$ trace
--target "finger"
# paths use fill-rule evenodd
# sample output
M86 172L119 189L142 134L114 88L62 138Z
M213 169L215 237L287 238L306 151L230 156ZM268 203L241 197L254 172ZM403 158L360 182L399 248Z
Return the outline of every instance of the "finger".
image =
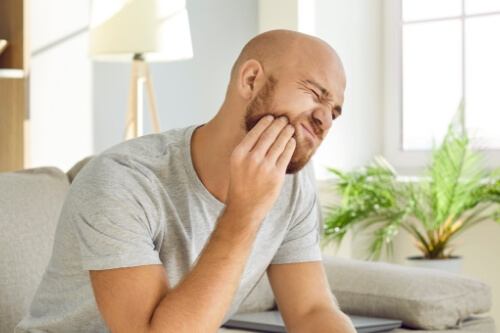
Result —
M286 169L296 148L296 142L294 138L291 138L287 143L285 148L283 152L278 159L276 164L278 168L285 172Z
M261 135L272 122L273 122L274 118L272 115L266 115L260 119L254 127L248 132L240 143L239 146L242 150L247 152L251 150L255 145L257 141Z
M274 163L276 163L276 162L279 157L283 152L286 146L293 134L295 130L295 128L290 124L288 124L280 133L277 139L276 140L269 149L266 155L268 159Z
M257 142L252 150L257 156L265 156L271 146L276 140L283 128L287 125L288 121L287 117L280 117L275 120L272 123L261 135Z

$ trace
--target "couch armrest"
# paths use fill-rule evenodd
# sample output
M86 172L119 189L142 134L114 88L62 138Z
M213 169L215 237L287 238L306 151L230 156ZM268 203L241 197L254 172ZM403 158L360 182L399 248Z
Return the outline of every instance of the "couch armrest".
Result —
M402 320L405 326L412 328L427 329L441 329L456 328L466 319L472 315L487 312L491 307L491 289L485 284L476 280L438 270L416 268L379 262L370 262L325 256L324 261L325 269L331 289L337 300L341 309L349 314L391 318Z

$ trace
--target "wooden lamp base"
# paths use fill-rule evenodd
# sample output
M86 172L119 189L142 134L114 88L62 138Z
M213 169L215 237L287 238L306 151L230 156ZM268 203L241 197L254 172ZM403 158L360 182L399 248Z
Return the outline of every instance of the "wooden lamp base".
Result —
M144 86L146 86L148 106L154 133L160 132L156 101L151 78L148 66L142 54L135 54L133 59L129 97L128 110L124 135L125 140L141 136L143 135L143 104Z

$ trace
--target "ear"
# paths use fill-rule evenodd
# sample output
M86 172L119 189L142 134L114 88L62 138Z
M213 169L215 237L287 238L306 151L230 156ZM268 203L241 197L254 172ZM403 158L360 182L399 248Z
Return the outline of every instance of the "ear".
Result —
M262 65L257 60L251 59L246 61L240 66L237 81L237 90L240 96L246 100L252 99L259 89L261 85L265 82L264 78L264 74Z

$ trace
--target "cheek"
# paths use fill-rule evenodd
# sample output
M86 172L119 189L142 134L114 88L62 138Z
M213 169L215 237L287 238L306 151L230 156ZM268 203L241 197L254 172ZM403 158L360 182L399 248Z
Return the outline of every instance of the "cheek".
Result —
M274 99L274 105L277 110L281 110L285 111L289 114L297 117L304 113L314 109L315 104L312 98L308 95L304 93L291 93L287 94L283 93L284 94L275 94Z

